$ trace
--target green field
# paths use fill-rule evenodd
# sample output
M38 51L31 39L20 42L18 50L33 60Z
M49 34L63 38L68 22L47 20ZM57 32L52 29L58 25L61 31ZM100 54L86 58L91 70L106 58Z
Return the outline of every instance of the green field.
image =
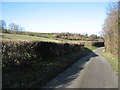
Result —
M2 33L2 36L3 34L2 40L31 40L44 41L48 41L52 42L50 41L55 42L62 42L60 41L65 42L77 43L82 42L90 42L90 41L76 40L70 40L58 38L54 38L51 34L41 34L42 36L46 36L49 38L41 37L34 36L24 35L14 34L10 34Z
M57 41L57 40L49 38L40 37L32 36L25 35L11 34L6 34L4 33L2 34L3 36L2 40L35 40L39 41L37 40L42 41Z

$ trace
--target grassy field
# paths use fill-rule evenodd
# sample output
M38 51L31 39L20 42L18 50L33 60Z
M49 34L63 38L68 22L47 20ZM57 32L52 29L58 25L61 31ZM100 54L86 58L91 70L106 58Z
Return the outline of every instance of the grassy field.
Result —
M118 73L118 59L116 57L109 53L103 52L102 55L103 56L107 59L112 66L114 70Z
M2 33L3 37L2 39L5 40L31 40L44 41L59 41L54 39L49 38L39 37L34 36L22 35L12 34L8 34Z
M43 37L31 36L25 35L11 34L2 33L3 37L0 39L5 40L32 40L43 41L47 41L52 42L50 41L55 42L69 42L73 43L86 42L92 42L90 41L76 40L70 40L58 38L54 38L54 37L50 35L52 34L40 34L43 36L47 36L48 38Z

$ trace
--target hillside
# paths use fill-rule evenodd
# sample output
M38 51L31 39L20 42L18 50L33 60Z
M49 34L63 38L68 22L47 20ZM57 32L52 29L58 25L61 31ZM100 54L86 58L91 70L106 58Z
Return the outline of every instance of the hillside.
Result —
M32 36L24 35L14 34L10 34L2 33L2 40L31 40L44 41L59 41L51 38L40 37Z
M45 37L49 35L48 34L44 34L44 36L40 37L36 36L22 35L18 34L14 34L2 33L2 38L0 39L5 40L29 40L34 41L32 40L37 41L43 41L56 42L69 42L74 43L85 42L89 42L91 41L79 40L69 40L60 38L56 38L51 35L48 36L50 37Z
M2 36L2 40L32 40L43 41L58 42L66 42L75 43L84 42L99 41L103 41L102 38L95 35L90 35L92 36L78 34L66 33L42 33L28 32L24 32L16 31L18 32L14 31L15 32L6 31L8 32L4 32L0 35Z

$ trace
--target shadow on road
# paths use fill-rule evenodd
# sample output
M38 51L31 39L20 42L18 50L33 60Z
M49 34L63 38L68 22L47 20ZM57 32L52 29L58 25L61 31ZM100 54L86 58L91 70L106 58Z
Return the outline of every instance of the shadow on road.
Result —
M42 88L63 88L68 85L69 85L71 81L78 77L79 73L84 69L84 65L89 61L90 61L92 57L97 57L98 55L92 51L88 54L88 55L80 59L73 64L60 74L51 81L45 86Z

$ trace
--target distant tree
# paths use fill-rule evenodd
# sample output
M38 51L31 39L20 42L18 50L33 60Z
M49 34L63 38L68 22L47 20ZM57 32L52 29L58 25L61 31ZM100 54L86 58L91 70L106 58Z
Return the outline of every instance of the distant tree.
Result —
M4 31L6 28L6 22L4 20L0 20L0 31Z
M14 31L18 31L19 29L19 25L18 25L14 23L10 23L9 26L10 30Z
M87 32L85 35L88 36Z

